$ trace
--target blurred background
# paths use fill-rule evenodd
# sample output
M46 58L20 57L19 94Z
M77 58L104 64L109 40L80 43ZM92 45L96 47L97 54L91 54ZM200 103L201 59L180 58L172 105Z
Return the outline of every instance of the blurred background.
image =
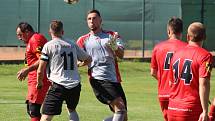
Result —
M167 39L166 28L166 24L170 17L174 16L182 18L184 23L183 40L186 41L186 30L189 24L195 21L198 21L204 23L207 29L207 39L204 43L204 48L212 52L215 51L215 38L214 34L215 26L214 22L215 20L215 0L79 0L78 4L71 5L67 4L62 0L7 0L1 1L0 8L0 29L1 27L0 36L1 36L0 43L0 60L20 60L24 59L25 44L16 39L16 26L21 21L25 21L31 24L35 30L35 31L40 32L50 39L48 32L49 22L54 19L62 20L64 24L65 36L77 40L82 35L88 33L88 28L86 22L86 12L91 9L96 9L100 11L103 18L103 29L118 31L124 41L126 49L125 54L125 58L150 58L152 50L155 44L166 39Z

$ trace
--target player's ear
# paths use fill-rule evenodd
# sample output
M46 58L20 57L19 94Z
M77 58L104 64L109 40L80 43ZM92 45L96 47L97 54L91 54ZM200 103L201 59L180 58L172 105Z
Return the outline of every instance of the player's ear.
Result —
M100 22L102 25L102 18L100 16Z
M171 34L170 29L171 28L167 27L167 34L169 38Z
M203 34L203 36L202 40L206 40L206 34Z
M189 39L191 39L189 34L188 33L186 37L188 42L191 40Z

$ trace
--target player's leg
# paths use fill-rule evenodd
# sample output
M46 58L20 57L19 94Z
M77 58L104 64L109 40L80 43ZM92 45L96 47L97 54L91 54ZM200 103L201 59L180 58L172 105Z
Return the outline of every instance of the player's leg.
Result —
M40 121L51 121L54 115L60 115L62 110L63 99L63 95L62 95L64 90L62 86L55 83L53 83L50 88L47 94L43 104L42 111L42 116Z
M76 113L76 108L79 102L81 89L81 84L79 84L79 85L71 89L66 89L65 94L64 92L65 98L66 104L67 104L69 119L69 121L79 121L79 117L77 111Z
M210 107L209 118L210 121L215 121L215 97Z
M31 118L31 121L40 121L41 115L40 111L41 105L42 104L31 103L28 101L26 101L27 107L27 112Z
M125 95L122 87L120 83L113 83L113 85L115 88L116 89L111 89L110 91L113 97L115 97L115 98L110 104L111 108L114 110L113 121L127 121L127 103Z
M127 119L126 116L126 100L124 95L122 100L121 94L116 87L120 87L118 86L114 86L118 84L121 85L118 83L112 83L108 81L102 80L92 79L91 78L90 83L93 89L95 95L98 100L104 104L106 104L110 106L110 107L114 113L113 118L112 120L115 121L118 119L121 120ZM111 118L112 116L109 117L103 120L106 121L111 120ZM115 120L113 120L114 118L115 117L116 117ZM111 104L112 102L112 106L109 105ZM124 93L122 89L123 95ZM115 112L115 108L117 108L116 110ZM125 98L125 102L124 100Z
M128 111L126 111L124 102L121 97L116 98L113 102L111 102L110 106L111 104L111 106L114 110L113 121L124 121L126 116L126 112Z
M40 121L51 121L52 120L54 115L47 115L43 114Z
M167 100L159 100L161 109L163 114L164 119L166 120L164 121L168 121L167 113L168 109L168 105L169 101Z

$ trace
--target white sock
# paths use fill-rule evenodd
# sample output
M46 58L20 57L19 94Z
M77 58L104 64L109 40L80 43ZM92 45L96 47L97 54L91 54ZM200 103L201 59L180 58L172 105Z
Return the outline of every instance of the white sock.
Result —
M69 112L69 121L79 121L79 117L76 111L71 111L73 112Z
M111 116L106 118L102 121L112 121L113 120L113 116Z
M111 121L124 121L125 115L125 111L118 111L114 113L113 120Z

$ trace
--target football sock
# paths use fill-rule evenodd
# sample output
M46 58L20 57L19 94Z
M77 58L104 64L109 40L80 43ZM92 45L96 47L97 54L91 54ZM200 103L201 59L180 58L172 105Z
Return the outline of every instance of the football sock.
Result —
M79 121L79 117L76 111L71 111L73 112L69 112L69 121Z
M125 116L125 111L118 111L114 113L113 120L111 121L123 121Z
M32 119L31 117L31 121L40 121L40 117L33 117Z
M112 121L113 120L113 116L111 116L106 118L102 121Z

